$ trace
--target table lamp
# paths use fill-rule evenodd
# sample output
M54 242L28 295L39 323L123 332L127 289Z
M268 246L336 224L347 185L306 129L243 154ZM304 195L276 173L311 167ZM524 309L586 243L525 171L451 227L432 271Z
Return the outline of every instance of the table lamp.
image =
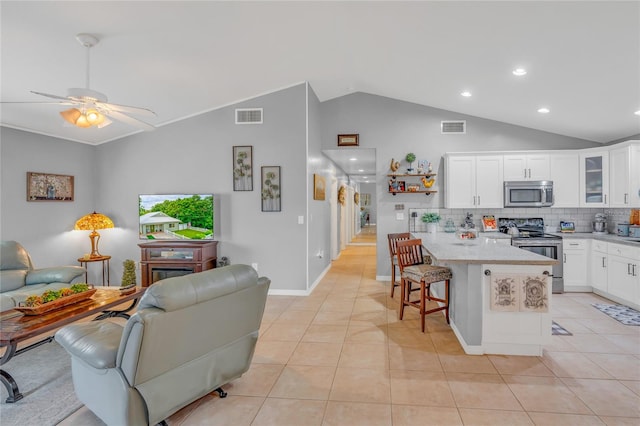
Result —
M89 236L91 242L92 250L89 258L95 258L103 256L98 252L98 244L100 236L97 230L100 229L114 228L114 223L108 216L95 212L81 217L75 224L75 230L88 230L92 231Z

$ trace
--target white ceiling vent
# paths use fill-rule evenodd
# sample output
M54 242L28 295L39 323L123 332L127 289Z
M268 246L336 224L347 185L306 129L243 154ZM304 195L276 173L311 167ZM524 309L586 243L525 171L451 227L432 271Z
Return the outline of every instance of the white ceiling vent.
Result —
M263 108L245 108L243 109L236 109L236 119L235 124L263 124Z
M466 120L459 120L457 121L441 121L441 134L466 134Z

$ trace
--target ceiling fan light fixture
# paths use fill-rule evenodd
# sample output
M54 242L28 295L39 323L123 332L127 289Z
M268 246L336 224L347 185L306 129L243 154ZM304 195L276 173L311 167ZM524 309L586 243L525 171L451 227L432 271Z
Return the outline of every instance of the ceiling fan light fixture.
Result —
M76 108L72 108L59 113L64 120L72 124L77 127L84 128L88 128L92 126L97 126L101 128L111 123L111 121L106 119L106 117L94 108L88 110L83 112ZM108 123L104 122L108 121Z

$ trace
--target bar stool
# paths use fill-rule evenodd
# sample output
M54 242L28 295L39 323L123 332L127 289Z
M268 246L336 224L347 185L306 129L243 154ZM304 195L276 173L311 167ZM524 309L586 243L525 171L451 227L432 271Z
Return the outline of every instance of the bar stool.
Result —
M391 288L390 295L392 299L394 295L394 291L396 286L400 285L400 283L396 281L396 267L398 267L397 255L396 254L398 241L402 241L411 239L411 234L407 232L405 233L396 233L388 234L389 251L391 263Z
M422 253L422 242L419 238L403 241L398 241L397 246L397 257L401 275L401 304L399 314L399 319L402 320L405 306L412 306L419 309L421 317L421 324L422 332L425 332L425 315L444 310L447 322L449 325L449 306L450 280L452 276L451 270L447 267L430 265L425 263L425 259ZM430 289L430 285L444 280L445 286L445 291L444 298L437 298L431 295ZM420 299L417 301L410 301L412 283L418 284L420 288ZM426 306L427 301L432 301L444 303L444 305L427 311Z

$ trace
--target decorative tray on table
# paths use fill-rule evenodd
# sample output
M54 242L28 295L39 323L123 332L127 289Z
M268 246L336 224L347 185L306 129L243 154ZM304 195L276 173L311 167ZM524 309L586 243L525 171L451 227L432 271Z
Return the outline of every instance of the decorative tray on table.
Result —
M88 290L57 298L57 299L34 306L26 306L24 302L20 302L21 306L15 307L14 309L26 315L40 315L51 311L57 309L88 299L98 290L94 288L89 288Z

